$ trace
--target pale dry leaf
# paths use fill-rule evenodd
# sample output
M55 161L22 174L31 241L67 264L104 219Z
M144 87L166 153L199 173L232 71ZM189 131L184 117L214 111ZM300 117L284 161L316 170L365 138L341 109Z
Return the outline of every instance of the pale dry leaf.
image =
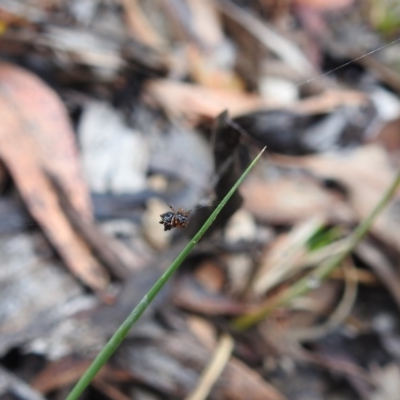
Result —
M188 328L193 334L208 350L212 350L215 346L217 341L217 332L215 326L211 324L208 320L205 319L192 314L187 316L187 324Z
M225 241L231 245L233 245L241 241L245 241L250 242L256 240L257 232L257 228L256 223L252 214L248 211L244 209L239 209L229 220L225 229L224 234Z
M162 201L156 198L148 199L146 210L143 215L142 224L142 232L145 238L150 245L155 249L159 251L165 250L169 245L171 241L172 237L172 232L164 232L164 226L159 223L161 217L159 216L169 210L169 207Z
M267 248L260 262L261 266L254 280L253 286L253 290L256 295L262 295L270 289L289 277L298 272L303 265L304 258L307 253L307 243L312 236L317 232L324 223L324 219L319 216L315 216L293 227L289 233L281 235Z
M375 375L376 381L378 385L371 397L371 400L396 400L399 398L400 386L400 369L398 365L394 364L390 364L385 367L375 371Z
M228 266L228 271L227 269L228 277L229 289L230 293L237 294L239 295L245 293L249 283L251 281L254 269L254 262L249 253L234 253L225 256L224 258L226 263Z
M218 341L211 358L203 370L195 387L185 399L186 400L205 400L209 395L212 388L216 383L231 357L235 344L233 339L228 333L223 333Z
M193 29L197 36L202 42L202 44L210 48L211 47L219 46L224 39L224 34L221 22L217 11L210 1L198 0L188 0L187 2L191 12Z

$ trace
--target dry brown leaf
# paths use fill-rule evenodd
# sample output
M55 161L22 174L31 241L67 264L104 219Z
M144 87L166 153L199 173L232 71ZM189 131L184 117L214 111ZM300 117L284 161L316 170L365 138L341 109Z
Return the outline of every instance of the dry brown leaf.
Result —
M280 179L267 181L255 179L250 179L244 182L241 192L245 200L244 207L252 213L257 218L261 220L279 224L293 224L311 217L317 214L324 215L329 221L347 221L352 220L352 212L344 202L336 195L317 184L315 180L305 177L297 177L296 179L285 177Z
M336 10L343 8L350 7L354 2L354 0L294 0L294 3L298 5L311 7L317 9L321 11Z
M368 145L349 153L331 154L318 155L300 158L279 156L274 156L276 160L279 160L286 165L294 165L309 169L310 171L324 179L332 179L337 181L347 189L349 197L349 203L359 220L365 219L377 204L394 179L395 173L389 162L388 155L380 146ZM395 198L373 223L371 231L388 244L400 251L400 221L398 217L398 209L400 201L400 190Z
M47 393L67 385L71 385L78 380L90 365L90 360L75 360L71 358L66 358L51 363L35 376L31 382L31 386L42 393Z
M279 105L270 103L256 95L242 93L230 90L205 88L201 86L174 81L161 79L159 80L153 80L146 85L145 92L149 100L152 100L163 108L167 112L172 115L177 117L186 116L195 122L202 118L214 118L224 110L228 110L230 115L233 116L253 111L269 106Z
M51 362L41 371L35 376L31 382L31 386L42 393L46 394L50 392L70 385L76 382L86 370L91 363L91 360L85 359L75 359L72 357L67 357L65 358ZM132 380L130 373L120 370L115 369L111 366L107 365L102 368L97 376L96 375L95 381L100 382L104 380L111 382L124 382Z
M264 380L260 374L246 365L235 357L231 357L227 365L209 396L210 399L233 400L241 400L245 399L260 400L284 400L287 398L283 395L268 382ZM160 344L163 351L170 355L175 360L186 366L196 366L197 369L203 368L206 364L211 356L210 351L199 343L192 335L171 333L165 336Z
M145 98L151 103L155 103L163 108L166 112L175 117L187 116L195 123L202 118L214 119L222 110L228 110L229 114L233 117L263 109L265 110L285 107L285 103L281 100L271 97L267 98L252 94L245 93L239 90L241 85L225 75L225 89L220 82L217 86L213 81L219 78L218 71L214 71L216 75L198 77L202 84L206 83L208 87L165 79L153 80L145 86ZM346 104L363 106L369 102L368 97L358 91L337 91L331 90L321 95L302 100L293 105L293 109L304 114L317 114L331 111ZM206 72L199 70L195 73L202 74ZM226 89L227 86L234 90Z
M70 202L83 218L91 219L91 207L88 191L81 175L74 135L65 110L57 95L34 75L18 67L7 64L0 64L0 118L2 122L0 126L0 157L10 173L30 212L73 273L94 290L104 290L108 283L107 274L94 257L83 240L77 235L60 207L56 191L51 182L52 178L62 187Z
M202 51L198 46L188 45L187 49L187 53L190 73L195 82L203 86L216 89L220 88L237 92L243 91L245 89L245 85L236 72L231 70L225 69L219 67L211 54L205 50Z
M56 178L63 187L70 200L71 204L86 218L91 218L92 208L87 186L83 178L76 145L74 132L72 130L66 110L55 92L46 86L34 75L22 69L10 64L0 64L0 94L7 103L9 108L12 109L21 126L32 138L35 143L35 152L39 162L44 171Z
M250 308L248 304L235 300L222 293L214 293L199 285L199 282L188 275L183 275L176 283L173 294L172 301L177 306L190 311L207 315L240 315L247 312Z
M218 293L222 291L225 284L225 275L218 263L211 260L205 260L197 267L194 273L196 279L199 284L205 288L211 293Z
M240 400L249 394L250 394L252 400L284 400L287 398L283 395L268 382L263 380L261 376L238 359L233 357L229 362L227 367L222 375L221 379L230 383L224 387L214 391L216 392L216 398L221 398L233 400ZM222 395L224 392L224 398Z
M364 93L354 90L341 90L332 89L328 90L325 90L322 94L306 98L297 102L293 106L291 110L306 114L321 114L330 112L340 107L348 105L351 106L366 106L370 101L369 97Z

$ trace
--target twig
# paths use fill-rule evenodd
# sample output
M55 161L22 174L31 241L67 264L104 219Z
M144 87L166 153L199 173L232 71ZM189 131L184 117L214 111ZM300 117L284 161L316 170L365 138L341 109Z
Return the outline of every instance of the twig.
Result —
M213 386L217 380L228 362L234 347L234 342L231 336L227 334L223 334L218 343L213 356L210 362L204 370L196 386L190 395L185 400L205 400L208 396Z

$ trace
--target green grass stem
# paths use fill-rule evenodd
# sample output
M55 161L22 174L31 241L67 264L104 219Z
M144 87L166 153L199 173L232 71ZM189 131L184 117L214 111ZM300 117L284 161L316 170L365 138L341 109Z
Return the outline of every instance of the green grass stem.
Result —
M240 185L260 158L265 149L265 147L258 155L244 172L204 224L175 260L162 275L134 309L131 313L114 334L94 360L69 394L66 400L77 400L96 375L123 341L129 331L138 320L156 296L164 286L207 230L230 198Z
M318 286L323 280L328 278L333 271L350 253L359 242L363 238L370 228L373 222L378 215L387 205L395 193L400 184L400 173L399 171L393 182L384 194L377 205L365 220L361 221L354 231L349 236L345 241L346 244L343 250L324 262L318 267L295 283L276 297L272 299L259 309L255 311L234 320L233 325L237 330L245 330L259 322L266 317L277 308L286 305L295 298L308 292Z

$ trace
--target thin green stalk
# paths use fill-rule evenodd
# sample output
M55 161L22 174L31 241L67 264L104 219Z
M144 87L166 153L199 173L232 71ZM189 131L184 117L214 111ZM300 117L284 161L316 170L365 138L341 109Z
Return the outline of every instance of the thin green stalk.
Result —
M400 183L400 171L375 208L366 219L362 221L346 240L346 245L344 250L324 262L317 268L294 284L264 306L254 312L238 318L233 323L234 327L239 330L243 330L252 326L268 316L271 312L277 308L287 304L297 297L310 291L323 280L330 276L333 271L350 253L369 230L373 222L378 215L387 205L395 193Z
M193 248L210 226L227 202L243 181L260 158L265 149L265 147L253 161L241 176L197 233L175 260L162 275L134 309L114 334L101 351L77 383L66 399L67 400L77 400L96 375L122 342L130 330L147 308L159 292L171 277Z

